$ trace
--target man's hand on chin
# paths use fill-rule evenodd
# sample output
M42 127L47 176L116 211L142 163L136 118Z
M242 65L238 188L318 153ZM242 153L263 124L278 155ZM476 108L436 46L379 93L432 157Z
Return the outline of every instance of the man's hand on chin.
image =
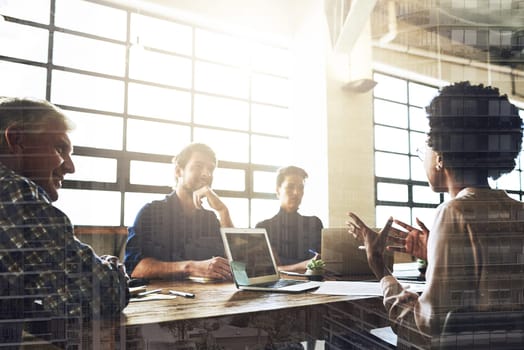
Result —
M208 186L204 186L193 192L193 202L196 208L201 209L203 209L202 202L203 198L208 198L208 194L211 190Z
M208 186L205 186L193 192L193 200L195 207L199 209L203 209L202 204L203 199L205 198L211 208L215 210L220 212L220 211L225 209L226 207L225 205L215 192Z

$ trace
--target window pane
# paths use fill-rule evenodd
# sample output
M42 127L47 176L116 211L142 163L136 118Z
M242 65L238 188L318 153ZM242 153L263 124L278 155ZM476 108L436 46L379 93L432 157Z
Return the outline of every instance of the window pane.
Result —
M377 183L377 199L382 201L408 202L408 189L407 185L387 183Z
M468 45L473 46L477 45L477 31L475 30L465 30L465 44Z
M464 33L463 29L452 29L451 32L451 38L452 44L454 44L456 45L464 42Z
M53 59L54 63L58 65L79 69L113 75L124 76L125 72L126 46L107 42L85 38L78 36L57 32L54 36Z
M398 155L387 153L379 152L375 152L375 175L381 177L393 178L402 179L408 179L409 175L408 171L409 167L409 156Z
M244 228L249 227L248 216L249 218L248 211L249 210L248 203L248 198L239 198L221 197L225 205L228 207L232 221L235 227Z
M223 98L213 97L199 94L195 94L195 123L213 126L217 126L234 129L247 130L249 126L249 104L246 102Z
M376 221L375 226L378 228L382 228L386 224L388 220L391 216L396 219L409 223L411 218L410 211L410 207L390 206L376 206Z
M252 75L252 81L251 96L254 101L274 104L283 106L287 106L289 103L290 92L289 81L288 79L256 74Z
M0 84L0 96L28 96L43 99L46 97L46 79L47 73L45 68L36 67L22 64L18 64L2 61L0 61L0 75L3 81L8 81L10 84Z
M520 195L518 194L508 193L508 195L509 197L514 199L517 200L521 201Z
M1 13L7 16L23 19L45 24L49 24L50 12L50 0L1 0L0 5Z
M407 82L404 80L384 75L377 73L374 74L374 79L377 83L373 91L375 97L379 97L398 102L407 103Z
M514 33L511 31L501 31L501 42L502 46L508 47L512 45L511 41L514 36Z
M127 16L125 11L79 0L56 0L55 21L56 26L62 27L101 36L124 41L126 40Z
M152 185L159 186L173 186L175 182L174 167L173 163L164 163L154 162L138 161L132 160L130 163L130 183L133 184Z
M375 148L397 153L408 153L403 155L382 152L375 152L375 176L396 179L408 179L428 183L423 163L418 157L417 149L425 149L426 133L429 129L425 108L438 90L435 88L412 82L399 78L390 77L380 74L375 74L375 80L379 83L375 89L375 97L382 98L396 103L385 101L374 98L374 117L375 123L402 128L400 130L379 125L375 125ZM377 183L377 200L396 201L406 203L439 204L440 196L432 191L429 186L420 186L409 183L405 185L399 184L387 184ZM413 224L415 213L427 217L428 213L432 213L434 209L419 208L415 210L406 206L376 206L377 226L382 225L390 215L407 223ZM410 187L412 192L412 198L409 198L409 191ZM409 90L409 101L406 95Z
M121 205L120 200L120 192L91 190L84 190L62 189L59 194L59 198L55 205L61 210L68 215L72 222L76 225L100 225L115 226L120 225L120 209Z
M254 44L252 47L252 52L251 65L254 70L277 75L284 76L288 76L292 69L291 67L292 63L292 57L290 51L286 49L278 48L260 44Z
M216 168L213 175L213 188L218 190L239 191L245 191L246 187L245 180L245 171L241 169L236 169Z
M424 108L410 107L409 110L409 116L410 114L409 121L409 127L414 130L421 131L426 133L429 132L429 126L428 119Z
M195 42L195 53L196 57L212 61L240 66L246 66L249 62L249 53L247 44L244 40L228 35L200 29L196 29L195 33L196 37Z
M150 118L156 118L177 121L189 122L191 117L191 93L177 90L156 87L140 84L130 83L128 93L128 110L129 114L142 116Z
M512 171L511 173L501 176L496 182L496 184L497 188L507 190L521 190L520 185L520 172L518 171Z
M427 181L427 176L424 167L423 162L417 157L411 157L411 179L417 181Z
M175 154L190 142L190 131L189 127L170 124L129 119L127 126L127 150L132 151L148 153L171 155Z
M289 136L291 131L291 115L289 109L285 108L255 104L255 103L251 105L251 125L252 131L283 136Z
M499 31L491 30L489 32L489 44L492 46L500 46L500 33Z
M5 21L0 21L0 55L42 62L46 62L48 54L48 40L49 32L46 30Z
M427 135L423 133L414 132L410 132L410 153L416 155L417 153L417 149L421 151L425 152L426 148L426 145Z
M479 29L477 32L477 45L480 47L487 47L488 45L488 31Z
M249 149L248 144L248 135L243 133L223 131L200 128L194 128L194 142L202 142L208 144L216 153L218 159L226 161L248 162L248 153Z
M418 226L415 219L417 218L425 224L427 228L431 231L434 219L435 213L435 209L433 208L413 208L412 211L412 223L415 227L419 227Z
M251 159L253 163L273 165L281 165L290 163L290 150L291 148L289 139L260 136L253 135L252 138L252 154Z
M407 153L409 152L408 142L409 142L408 134L407 130L403 130L375 125L375 148L378 150L387 150L392 152Z
M255 171L253 173L253 188L254 192L275 193L276 189L276 176L275 172Z
M402 104L396 103L375 99L374 102L374 117L375 123L399 127L404 128L408 128L408 119L407 106Z
M523 190L524 188L523 189L524 185L523 187L524 183L524 171L521 171L520 174L520 178L521 190Z
M432 98L436 96L439 90L436 88L412 82L409 82L408 87L409 85L409 103L415 106L426 107L431 102Z
M155 48L187 55L191 55L192 51L192 27L159 19L138 14L133 13L131 16L131 33L130 37L132 42L137 42L145 47Z
M201 62L195 62L195 87L197 90L229 96L243 98L248 98L249 83L247 73L247 72L243 70L219 65Z
M132 226L138 213L143 206L148 203L154 200L160 200L165 198L166 194L148 193L144 193L126 192L124 196L124 226Z
M75 173L67 175L65 179L71 180L90 181L105 182L116 183L117 179L117 159L83 156L73 155L72 157L75 167Z
M439 204L440 202L440 195L432 190L429 186L413 186L413 201L417 203L424 203Z
M278 213L279 209L279 200L259 199L251 199L251 226L255 228L256 224L264 220L271 218Z
M192 82L192 64L190 59L151 51L135 46L130 50L129 71L130 78L140 80L152 82L185 88L191 88Z
M69 135L74 146L82 146L105 149L122 150L123 144L123 119L120 117L116 117L79 112L67 110L66 113L76 126Z
M124 83L120 81L101 78L55 70L53 70L52 89L51 99L53 103L114 112L123 112L124 102ZM90 93L81 93L86 91Z

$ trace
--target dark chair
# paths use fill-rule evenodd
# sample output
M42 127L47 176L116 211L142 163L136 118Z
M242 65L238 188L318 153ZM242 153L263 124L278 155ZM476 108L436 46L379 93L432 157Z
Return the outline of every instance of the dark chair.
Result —
M91 246L97 255L113 255L118 257L123 260L128 231L126 226L81 226L77 225L74 229L75 235L80 241Z
M448 312L443 327L440 337L435 337L432 341L432 349L444 350L461 349L482 350L486 349L497 350L524 349L524 310L501 310L479 311L464 309L460 309Z

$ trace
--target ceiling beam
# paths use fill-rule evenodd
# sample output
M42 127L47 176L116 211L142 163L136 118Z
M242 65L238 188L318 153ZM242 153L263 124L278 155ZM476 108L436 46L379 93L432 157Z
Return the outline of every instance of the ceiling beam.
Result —
M370 16L378 0L353 0L349 11L334 46L335 52L340 53L350 53L354 45L361 33L364 26L370 18Z

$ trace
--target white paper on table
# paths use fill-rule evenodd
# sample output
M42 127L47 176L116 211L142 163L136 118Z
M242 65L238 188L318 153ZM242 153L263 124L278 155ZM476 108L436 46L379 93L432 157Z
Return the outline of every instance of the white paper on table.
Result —
M130 302L139 302L157 300L169 300L174 299L177 297L175 295L157 294L150 294L140 297L134 297L130 299Z
M383 294L379 282L346 281L324 281L318 289L311 293L318 294L341 295L356 296L382 296ZM402 283L402 286L410 291L417 293L424 291L425 283Z
M382 291L379 282L371 282L349 281L324 281L318 289L311 293L318 294L340 295L359 296L382 296Z

